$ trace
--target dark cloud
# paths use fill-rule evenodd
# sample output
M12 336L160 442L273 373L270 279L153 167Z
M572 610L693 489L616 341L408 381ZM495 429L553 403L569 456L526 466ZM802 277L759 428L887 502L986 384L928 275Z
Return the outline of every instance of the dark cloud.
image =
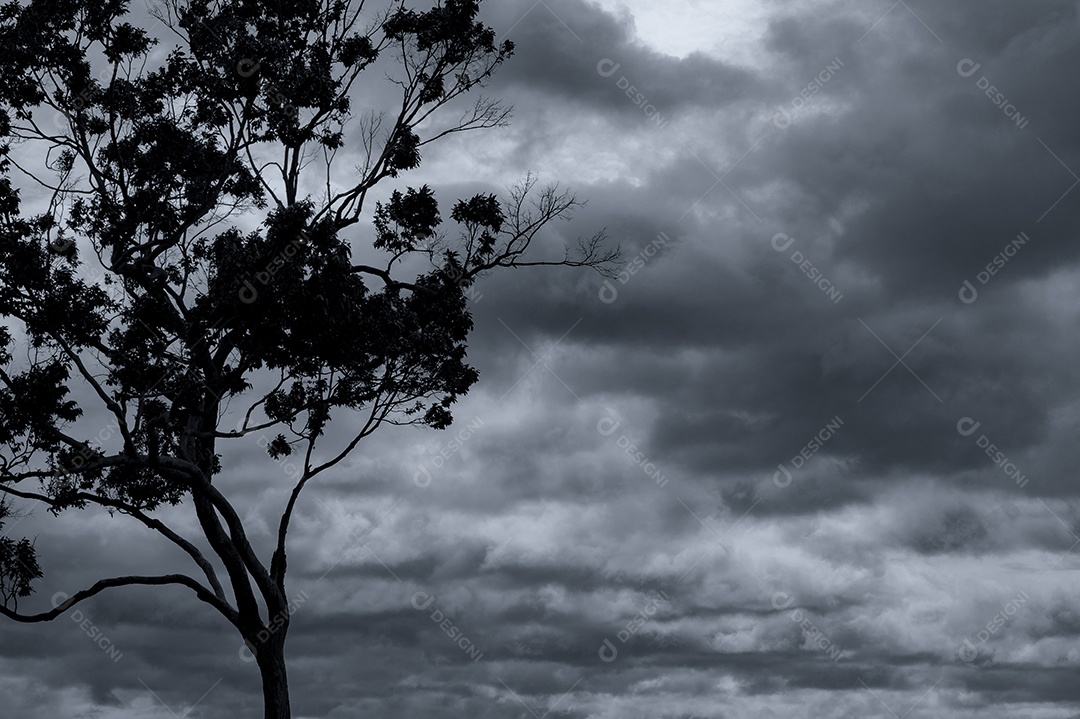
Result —
M527 94L529 104L546 99L565 111L578 104L584 110L605 112L608 120L630 124L639 118L643 101L634 100L639 93L665 117L698 108L722 108L754 97L766 81L755 69L736 66L695 51L684 57L673 57L651 49L636 36L633 16L627 13L614 16L591 4L564 3L554 11L538 4L508 32L515 44L515 59L495 81L493 87ZM505 21L518 15L520 8L508 6L495 15Z
M750 62L713 48L649 46L634 12L567 0L493 4L490 19L519 49L489 89L517 106L513 127L479 139L454 139L408 184L431 182L443 204L477 192L498 192L531 169L571 187L589 204L542 238L544 254L602 228L624 248L624 272L610 281L589 272L514 271L491 276L472 305L476 327L470 352L482 383L456 407L456 425L438 434L387 427L301 501L293 535L290 592L304 592L288 641L296 716L518 717L549 712L576 717L853 716L887 715L970 717L1075 715L1078 607L1070 581L1080 529L1076 486L1077 438L1080 145L1075 132L1080 59L1078 5L1064 1L762 3ZM0 627L0 694L17 716L163 716L186 710L213 687L191 715L213 717L258 714L258 677L228 626L184 591L114 593L85 604L85 613L124 656L114 663L77 622ZM37 515L20 528L37 539L49 574L36 602L110 572L185 566L164 543L150 543L123 518L84 518L73 524ZM272 545L271 515L284 503L289 472L251 440L230 451L222 486L241 504L262 553ZM431 616L448 618L484 655L473 662ZM167 514L177 526L194 527L187 507ZM415 609L418 591L435 598L429 609Z

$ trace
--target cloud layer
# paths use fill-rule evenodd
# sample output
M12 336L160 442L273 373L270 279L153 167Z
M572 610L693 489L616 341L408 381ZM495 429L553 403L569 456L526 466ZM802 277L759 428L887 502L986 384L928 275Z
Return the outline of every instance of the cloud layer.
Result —
M730 51L709 41L709 24L679 48L677 28L642 27L648 9L552 0L491 4L487 17L519 50L488 90L516 106L511 128L434 147L412 184L432 182L443 201L478 189L499 191L529 170L571 186L589 204L547 238L554 247L602 227L624 248L626 269L613 281L583 272L518 271L490 277L474 304L473 359L483 378L444 433L385 430L306 497L298 510L289 587L296 606L288 646L295 717L409 716L632 718L921 716L1066 718L1080 715L1080 606L1076 598L1080 517L1075 471L1080 423L1080 281L1080 140L1075 131L1080 93L1080 13L1075 1L719 2L703 22L746 26L748 40ZM251 717L261 712L257 673L226 626L181 591L124 592L83 604L85 623L64 618L47 626L0 626L0 695L12 717ZM37 601L93 581L103 567L128 571L185 565L122 517L27 518L48 571ZM266 545L288 474L252 441L233 455L225 483Z

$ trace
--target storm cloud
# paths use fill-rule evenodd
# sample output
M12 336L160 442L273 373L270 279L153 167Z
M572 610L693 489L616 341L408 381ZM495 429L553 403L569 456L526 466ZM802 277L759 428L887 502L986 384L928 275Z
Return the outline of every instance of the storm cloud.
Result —
M298 508L288 590L296 605L288 643L295 717L660 717L1073 717L1080 713L1080 602L1077 598L1080 492L1075 478L1080 432L1080 133L1080 5L1072 0L892 0L674 2L666 17L644 1L516 0L487 4L485 18L518 47L486 92L515 105L510 127L439 144L401 185L430 182L443 202L476 191L501 192L529 171L572 188L588 205L545 237L550 253L601 228L624 249L620 273L611 280L586 271L514 270L480 284L470 356L482 378L443 433L389 427L313 488ZM258 674L232 632L182 591L118 592L81 605L86 623L63 617L47 626L0 625L0 695L9 716L234 717L261 712ZM42 513L22 520L17 532L35 534L46 572L35 603L94 581L103 570L184 567L182 559L118 517L88 513L72 522ZM230 458L222 481L247 514L263 552L287 489L287 469L268 459L254 438ZM372 228L361 225L354 244L371 244Z

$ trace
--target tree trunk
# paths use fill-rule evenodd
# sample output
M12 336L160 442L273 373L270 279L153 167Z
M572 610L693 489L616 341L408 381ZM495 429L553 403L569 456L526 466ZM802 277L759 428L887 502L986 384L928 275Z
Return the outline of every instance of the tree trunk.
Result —
M264 719L291 719L291 714L286 667L284 655L284 640L272 636L258 646L256 657L261 676L264 700Z

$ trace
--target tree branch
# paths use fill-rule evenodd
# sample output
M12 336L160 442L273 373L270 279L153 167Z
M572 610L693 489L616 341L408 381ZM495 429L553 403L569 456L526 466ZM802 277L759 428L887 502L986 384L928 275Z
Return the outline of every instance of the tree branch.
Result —
M223 603L229 604L214 568L196 546L178 534L158 519L149 516L138 508L123 502L85 492L78 492L75 498L91 502L100 506L114 509L136 519L146 526L156 531L188 554L203 571L215 594ZM0 491L22 499L36 501L55 507L61 504L48 496L16 489L0 484Z
M109 588L137 585L151 586L170 585L181 585L192 589L200 600L214 607L234 625L238 626L239 617L236 612L196 580L183 574L172 574L159 576L124 576L100 580L89 588L76 593L50 611L33 615L20 614L0 604L0 614L23 623L37 623L51 621L65 613L69 609Z

